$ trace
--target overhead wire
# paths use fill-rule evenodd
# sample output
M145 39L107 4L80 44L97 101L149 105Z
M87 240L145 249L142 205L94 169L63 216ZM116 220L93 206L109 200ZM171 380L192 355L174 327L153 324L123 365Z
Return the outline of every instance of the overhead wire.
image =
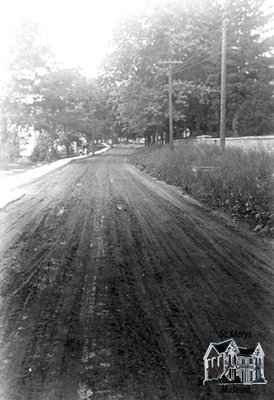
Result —
M205 54L212 50L216 47L221 45L217 42L214 47L208 48L207 48L206 44L201 47L195 52L194 52L192 56L186 59L185 63L181 64L177 66L172 68L172 73L176 73L187 70L194 67L195 66L199 65L199 63L204 62L208 60L214 56L211 56L207 58L194 63L195 64L188 64L192 61L200 55L201 55L201 51L202 49L202 54ZM212 29L213 25L211 25L208 29L203 31L200 36L202 36L206 34ZM216 31L206 39L209 41L214 38L215 34L216 36ZM233 17L237 17L242 13L242 9L241 9L236 13L235 13ZM203 49L205 49L204 53L203 50Z
M189 57L185 60L185 62L189 62L193 60L196 57L200 55L201 51L205 50L204 53L205 53L209 50L208 48L208 44L204 44L195 52ZM212 29L215 26L213 25L210 26L206 28L208 29L202 31L200 34L201 37L208 34ZM214 31L210 36L206 38L207 42L208 42L213 39L216 35L216 31ZM174 70L178 68L180 67L174 67Z
M183 66L190 63L191 61L195 61L193 60L198 57L202 54L204 53L205 54L212 50L217 46L219 46L219 42L217 45L217 43L212 47L208 48L208 43L201 46L201 47L188 58L183 62ZM207 38L207 42L208 42L214 38L216 34L216 32L214 32ZM178 65L177 67L174 67L172 72L178 71L176 70L182 68L182 65ZM201 34L202 37L205 33L206 35L210 29L209 28L207 32L205 31L204 30Z
M182 65L178 68L173 70L172 73L175 74L177 73L186 71L199 65L204 62L208 61L216 56L211 55L207 57L199 60L196 60L198 61L193 63L187 64L187 63ZM212 47L211 51L213 49Z
M204 62L208 61L217 56L211 55L210 56L203 58L197 59L199 56L208 54L208 52L210 52L220 46L220 43L215 43L215 45L211 47L207 48L208 44L203 45L195 52L181 64L177 66L172 68L172 74L175 74L186 71L195 67ZM207 35L214 26L215 25L212 25L207 27L207 29L203 30L200 35L201 36ZM152 95L156 94L156 92L155 92L150 89L141 88L140 92L145 92ZM214 31L206 40L208 42L215 37L216 33L216 31ZM234 17L239 15L242 11L241 8L235 15L234 13ZM134 90L133 93L138 93L139 91Z
M189 62L194 61L194 59L198 57L202 54L204 53L205 54L209 51L213 49L216 45L210 48L209 49L207 45L204 45L198 49L193 55L189 57L184 61L183 60L184 65ZM173 69L174 71L179 68L181 67L179 66L175 66L177 67L173 67Z

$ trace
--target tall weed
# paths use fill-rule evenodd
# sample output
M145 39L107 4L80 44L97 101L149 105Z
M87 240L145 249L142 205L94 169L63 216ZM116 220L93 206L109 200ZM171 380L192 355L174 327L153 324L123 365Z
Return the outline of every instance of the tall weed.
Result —
M175 147L172 153L167 146L141 149L132 156L132 162L138 167L151 175L168 183L182 188L183 192L190 194L195 198L215 209L220 209L228 213L236 220L245 220L253 230L269 233L273 230L272 224L273 218L273 161L269 154L262 152L244 152L240 149L232 148L227 148L223 155L219 147L205 144L184 144Z

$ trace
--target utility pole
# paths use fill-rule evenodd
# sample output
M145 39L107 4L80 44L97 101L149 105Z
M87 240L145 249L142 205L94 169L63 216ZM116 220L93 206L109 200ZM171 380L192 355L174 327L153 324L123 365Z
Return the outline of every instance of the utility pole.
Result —
M221 91L220 114L220 146L222 151L226 150L225 149L225 139L226 117L226 64L227 30L227 22L226 13L225 13L222 24L222 50L221 73Z
M169 138L170 150L173 151L173 114L172 95L172 67L171 60L169 60L168 73L168 78L169 96Z
M93 125L92 130L92 153L94 156L95 148L95 111L97 110L93 110L93 117L92 121Z
M112 126L111 131L111 147L113 147L114 133L114 129Z
M171 61L170 59L167 61L161 61L160 64L168 64L168 78L169 98L169 140L170 150L173 151L173 113L172 94L172 65L175 64L181 64L184 62L180 61Z

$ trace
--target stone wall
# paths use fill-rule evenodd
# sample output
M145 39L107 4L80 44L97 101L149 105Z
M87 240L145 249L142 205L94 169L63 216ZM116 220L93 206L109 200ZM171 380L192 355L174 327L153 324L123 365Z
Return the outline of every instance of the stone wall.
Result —
M274 153L274 135L270 136L261 136L239 137L227 137L225 143L227 147L238 147L246 151L252 150L253 151L265 151L269 153ZM202 139L198 138L198 143L202 142L212 144L219 145L220 138L208 138Z
M233 147L237 147L242 149L246 151L263 151L274 154L274 135L269 136L261 136L239 137L226 137L226 148ZM191 139L177 140L176 142L194 143L198 144L201 143L205 143L219 146L220 142L220 138L210 138L201 136L195 139Z

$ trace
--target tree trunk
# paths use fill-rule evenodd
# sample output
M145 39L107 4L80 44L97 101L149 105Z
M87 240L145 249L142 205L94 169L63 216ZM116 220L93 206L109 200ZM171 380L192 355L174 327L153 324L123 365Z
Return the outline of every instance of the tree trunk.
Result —
M164 143L164 135L162 131L160 135L161 139L160 139L162 146Z
M152 136L152 144L155 145L155 143L156 133L153 133Z
M233 118L232 122L232 126L233 136L237 137L238 135L238 115L236 114Z
M167 132L169 131L165 132L165 144L168 144L169 142L169 132Z
M70 154L69 150L70 148L70 144L65 144L66 150L66 155L68 158Z

